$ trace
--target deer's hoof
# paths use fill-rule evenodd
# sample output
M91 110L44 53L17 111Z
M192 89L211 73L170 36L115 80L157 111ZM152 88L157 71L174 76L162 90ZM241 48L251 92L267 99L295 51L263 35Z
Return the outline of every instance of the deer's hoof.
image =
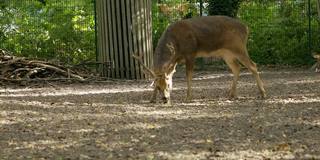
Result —
M156 103L156 100L155 99L151 99L150 102L151 103Z
M167 106L171 106L171 104L172 106L171 101L167 101L169 102L165 102L164 105Z
M184 101L184 102L188 103L192 102L193 99L191 95L187 95L187 96Z
M264 93L263 93L257 98L262 99L266 99L267 97L268 96Z
M164 100L163 103L165 106L171 106L172 105L170 100Z
M228 97L229 97L230 100L234 100L238 99L238 96L234 93L230 93Z
M183 101L186 103L191 103L192 101L192 99L191 98L187 98Z
M170 106L171 105L171 101L170 98L163 97L162 100L164 104Z

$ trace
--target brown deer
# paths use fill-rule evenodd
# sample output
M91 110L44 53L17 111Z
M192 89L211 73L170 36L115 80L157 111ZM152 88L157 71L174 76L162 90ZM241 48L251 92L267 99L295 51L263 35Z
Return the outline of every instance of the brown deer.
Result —
M314 57L316 59L316 63L313 65L311 69L314 70L316 71L314 72L320 72L320 53L314 52L313 55L313 59Z
M250 58L247 51L248 27L240 22L239 20L224 16L209 16L207 17L201 17L183 20L171 24L163 34L159 41L154 54L154 64L153 69L149 69L146 65L143 64L141 58L137 56L134 56L142 65L154 78L154 90L151 102L156 102L157 93L160 92L165 103L170 103L170 94L172 87L172 79L177 63L181 62L185 62L186 67L187 87L187 100L191 100L191 85L194 62L197 57L208 57L215 56L223 58L224 60L234 74L230 92L230 98L236 98L236 87L240 72L240 65L238 61L241 63L251 71L257 82L258 87L263 98L267 96L266 95L263 83L259 76L256 65Z

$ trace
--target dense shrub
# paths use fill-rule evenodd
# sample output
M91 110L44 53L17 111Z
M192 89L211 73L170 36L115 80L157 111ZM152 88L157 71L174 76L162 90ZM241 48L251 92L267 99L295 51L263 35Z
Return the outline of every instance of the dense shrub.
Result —
M196 0L172 0L168 1L152 0L152 6L153 32L153 46L156 47L158 41L162 34L170 24L178 20L182 19L191 18L195 16L198 16L198 12L196 4Z
M92 0L88 0L68 1L68 3L60 1L45 1L46 3L42 1L26 0L22 2L17 0L11 0L9 1L1 1L0 17L0 48L9 50L22 56L43 58L50 59L57 59L63 62L73 63L77 63L82 60L95 59L95 38L93 6Z
M208 8L209 14L210 15L224 15L232 17L236 17L238 10L240 6L241 0L208 0L209 4Z
M300 65L304 65L313 63L313 59L309 51L308 28L308 17L306 7L304 1L300 1L286 0L288 1L275 2L271 1L262 3L259 1L246 1L242 3L241 8L238 15L240 19L249 25L250 31L249 43L248 46L250 55L257 63L264 64ZM312 43L320 40L315 30L312 30ZM316 22L313 18L312 25L316 24Z
M70 0L71 4L65 2L67 1L46 0L44 4L42 0L0 0L0 48L9 50L18 53L19 55L61 60L70 63L76 63L83 60L91 59L95 59L95 40L93 0ZM211 14L227 15L237 17L249 26L250 30L249 44L248 45L250 55L257 63L264 64L277 64L302 65L314 63L308 48L309 44L308 37L308 9L304 0L297 0L202 0L209 3L208 12ZM158 40L163 32L169 24L179 19L188 18L199 16L199 7L195 0L152 0L153 36L153 45L156 46ZM312 32L311 43L313 51L320 52L320 18L316 18L317 14L316 1L312 0ZM158 4L167 5L168 12L160 11Z

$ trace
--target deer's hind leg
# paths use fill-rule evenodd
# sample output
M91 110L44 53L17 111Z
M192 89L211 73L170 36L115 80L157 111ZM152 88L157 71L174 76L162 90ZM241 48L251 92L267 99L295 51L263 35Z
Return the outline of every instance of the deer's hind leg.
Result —
M156 103L157 93L158 93L158 89L155 85L152 96L150 100L150 103Z
M192 83L192 77L194 65L194 59L192 59L188 60L190 59L186 60L186 71L187 87L187 94L186 101L191 101L192 99L191 87Z
M237 57L240 62L247 68L248 68L253 75L256 80L258 87L259 90L263 99L264 98L266 97L266 93L264 87L264 85L259 75L256 64L251 60L246 51L244 52L238 57Z

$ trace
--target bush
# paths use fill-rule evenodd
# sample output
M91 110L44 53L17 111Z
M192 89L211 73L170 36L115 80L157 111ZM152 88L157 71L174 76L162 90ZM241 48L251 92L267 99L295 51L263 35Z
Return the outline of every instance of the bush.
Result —
M232 17L236 17L237 15L238 10L240 6L241 0L208 0L209 4L208 8L209 14L210 15L224 15Z
M249 53L254 61L261 64L270 64L293 65L307 65L313 63L313 59L309 51L308 30L308 18L305 9L305 4L292 1L282 1L282 3L277 3L273 2L263 3L252 1L248 1L243 3L238 16L249 25L250 31L248 47ZM313 33L312 41L316 41L316 34Z
M68 2L68 3L56 1L44 1L47 3L43 3L40 1L34 1L32 0L21 2L17 0L11 0L0 3L1 10L0 11L0 37L0 48L9 50L21 56L42 58L49 59L57 59L62 62L71 63L78 63L84 60L94 60L96 56L95 53L95 38L93 6L92 0L79 0L72 3Z

